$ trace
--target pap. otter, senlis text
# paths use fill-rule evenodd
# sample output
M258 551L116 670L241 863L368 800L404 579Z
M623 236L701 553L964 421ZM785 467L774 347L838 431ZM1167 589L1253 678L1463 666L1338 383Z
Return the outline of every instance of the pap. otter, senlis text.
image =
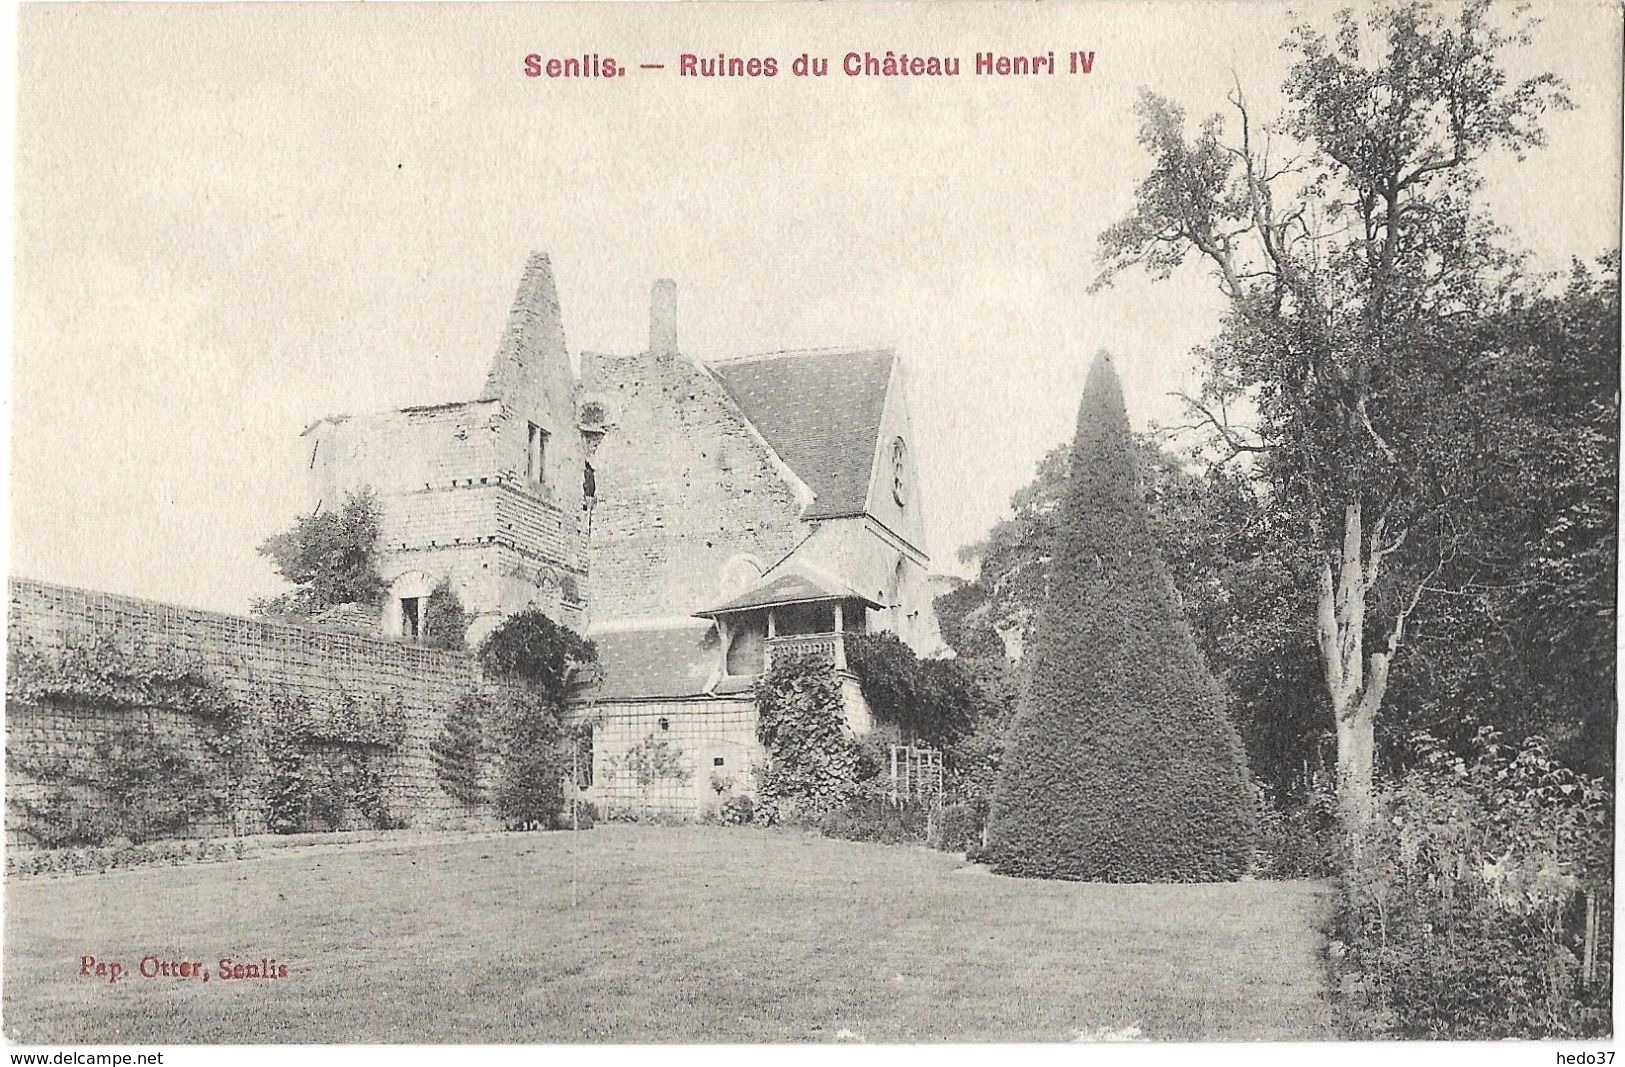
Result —
M256 961L242 961L230 956L221 957L213 970L198 960L171 959L155 955L144 955L133 969L121 961L103 959L86 953L79 958L79 976L97 979L111 985L135 976L147 979L193 979L207 982L216 977L222 980L285 979L291 974L288 965L270 957L263 957Z

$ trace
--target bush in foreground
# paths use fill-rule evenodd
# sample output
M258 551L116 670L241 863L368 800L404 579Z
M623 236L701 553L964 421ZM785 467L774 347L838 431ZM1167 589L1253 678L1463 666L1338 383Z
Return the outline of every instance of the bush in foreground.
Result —
M1379 792L1379 817L1363 847L1346 859L1331 957L1339 963L1342 1006L1356 1037L1489 1039L1598 1037L1610 1034L1612 979L1612 799L1601 781L1577 775L1557 763L1538 737L1514 749L1487 728L1480 732L1471 760L1453 755L1429 738L1417 738L1419 765Z

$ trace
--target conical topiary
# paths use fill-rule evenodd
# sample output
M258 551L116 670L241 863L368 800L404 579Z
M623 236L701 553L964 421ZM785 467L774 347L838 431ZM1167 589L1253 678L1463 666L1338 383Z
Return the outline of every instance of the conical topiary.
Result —
M1027 641L1027 680L1009 731L989 820L989 856L996 870L1015 875L1106 881L1211 881L1237 878L1249 867L1254 837L1254 813L1244 751L1219 689L1194 643L1148 526L1121 389L1110 355L1099 355L1085 384L1046 602Z

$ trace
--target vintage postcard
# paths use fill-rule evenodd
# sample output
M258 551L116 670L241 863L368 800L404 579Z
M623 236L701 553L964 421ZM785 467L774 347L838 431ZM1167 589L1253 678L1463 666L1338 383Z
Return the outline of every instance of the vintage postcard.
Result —
M1356 0L1340 5L1119 0L1090 4L24 4L17 25L5 762L3 1035L66 1064L86 1045L134 1057L186 1045L1556 1041L1560 1064L1612 1062L1620 324L1621 8L1615 0Z

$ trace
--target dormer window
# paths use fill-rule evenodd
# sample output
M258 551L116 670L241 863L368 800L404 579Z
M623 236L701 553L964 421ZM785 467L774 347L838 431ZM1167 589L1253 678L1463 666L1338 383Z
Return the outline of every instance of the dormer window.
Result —
M527 423L528 433L526 467L526 479L538 485L545 485L545 464L548 433L533 423Z

